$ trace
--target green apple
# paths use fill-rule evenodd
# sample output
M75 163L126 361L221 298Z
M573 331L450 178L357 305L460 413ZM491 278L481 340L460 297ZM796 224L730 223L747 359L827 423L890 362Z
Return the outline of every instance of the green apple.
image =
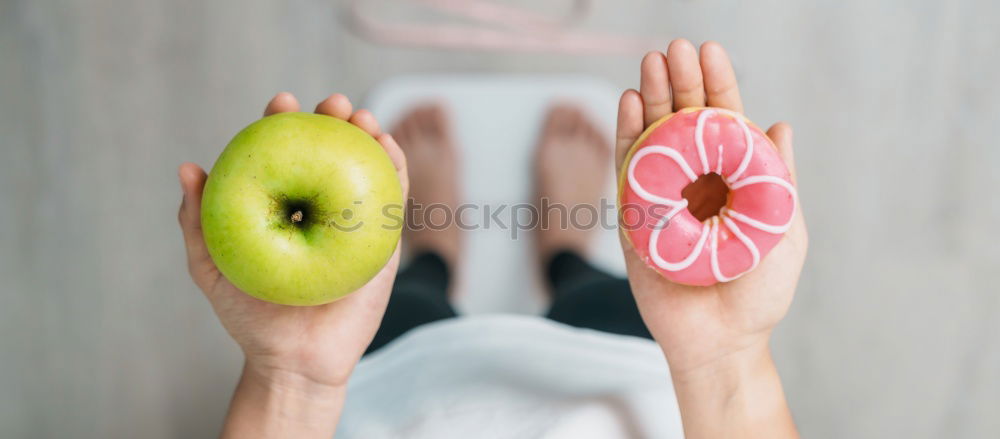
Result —
M393 163L381 146L373 137L348 122L325 115L301 113L282 113L266 117L248 126L235 136L214 164L204 189L201 220L206 244L214 262L224 276L239 289L259 299L286 305L314 305L332 302L360 288L383 268L397 247L403 222L403 200L401 188Z

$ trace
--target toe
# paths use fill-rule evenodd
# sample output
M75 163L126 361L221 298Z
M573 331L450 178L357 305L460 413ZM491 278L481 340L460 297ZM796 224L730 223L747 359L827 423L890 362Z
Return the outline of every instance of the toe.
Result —
M560 133L570 131L573 121L574 115L573 108L565 104L558 104L550 110L546 126L548 133Z
M573 135L575 137L582 135L585 131L586 127L583 114L578 108L574 107L570 111L569 121L567 129L569 134Z
M448 135L449 131L448 119L447 114L443 106L439 104L433 104L426 109L426 120L428 128L436 135L441 137L445 137Z

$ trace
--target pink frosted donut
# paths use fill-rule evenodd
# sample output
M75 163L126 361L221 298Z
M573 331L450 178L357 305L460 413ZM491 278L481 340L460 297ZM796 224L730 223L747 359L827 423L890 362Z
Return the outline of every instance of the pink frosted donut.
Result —
M682 284L704 286L733 280L754 269L762 258L774 247L791 225L796 209L797 196L787 168L767 135L740 114L720 108L687 108L664 118L650 126L632 147L624 163L619 184L620 220L626 236L642 259L669 280ZM702 221L695 218L687 208L688 202L681 194L682 190L701 176L710 173L719 174L729 188L728 200L717 215Z

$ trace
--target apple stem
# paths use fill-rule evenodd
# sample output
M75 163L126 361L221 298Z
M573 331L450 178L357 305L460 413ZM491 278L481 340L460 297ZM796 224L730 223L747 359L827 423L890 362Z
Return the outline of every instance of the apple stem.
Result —
M291 219L292 223L298 223L302 221L304 216L302 211L295 211L291 216L290 220Z

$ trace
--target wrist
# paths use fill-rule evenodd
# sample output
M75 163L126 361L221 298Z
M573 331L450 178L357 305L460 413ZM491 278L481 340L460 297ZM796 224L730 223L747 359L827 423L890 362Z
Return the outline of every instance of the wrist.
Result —
M301 397L320 401L335 398L343 393L346 387L347 380L346 376L342 379L320 379L292 368L278 366L265 362L255 361L247 359L244 364L243 372L241 378L241 383L246 382L269 392L277 394L295 395Z
M671 372L672 379L684 422L686 437L797 437L778 374L766 339L734 351L727 352L695 366Z
M733 372L765 357L770 358L770 331L763 331L758 333L735 336L677 337L664 339L656 338L670 366L670 373L674 376L683 376L693 379L701 375L721 373L728 371Z
M704 346L687 349L681 348L665 352L675 384L682 384L695 385L702 382L723 379L727 381L741 381L754 375L761 367L772 364L768 337L764 335L751 337L736 343L729 343L706 350Z
M355 366L359 359L348 355L332 355L328 353L314 350L298 351L287 353L251 353L244 350L244 375L251 374L256 378L272 382L276 385L320 390L326 388L341 388L346 386Z
M345 385L332 385L314 380L309 377L296 372L254 363L248 360L245 365L230 408L223 437L332 437L346 394Z

